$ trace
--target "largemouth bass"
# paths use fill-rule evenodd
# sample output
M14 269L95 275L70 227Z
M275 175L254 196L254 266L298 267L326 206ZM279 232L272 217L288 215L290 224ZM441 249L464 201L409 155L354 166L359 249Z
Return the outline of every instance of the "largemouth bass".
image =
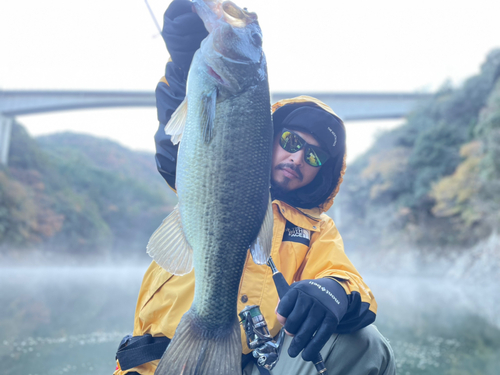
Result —
M176 176L176 182L179 204L152 236L148 245L148 253L169 272L180 275L190 272L194 263L195 291L192 306L184 315L169 346L161 360L155 374L226 375L241 374L241 339L236 307L239 286L248 248L256 264L266 264L271 248L273 218L269 190L273 132L266 62L262 47L262 34L255 14L242 9L230 1L195 0L194 5L209 33L194 56L189 73L186 99L172 116L165 129L175 143L180 139Z

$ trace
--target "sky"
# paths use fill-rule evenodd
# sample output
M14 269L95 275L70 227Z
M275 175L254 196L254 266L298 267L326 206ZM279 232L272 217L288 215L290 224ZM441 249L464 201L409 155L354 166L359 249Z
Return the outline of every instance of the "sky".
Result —
M418 0L341 1L327 0L298 1L294 0L236 0L237 4L257 13L264 37L264 48L267 58L271 91L315 92L322 91L353 92L432 92L448 81L458 85L466 78L477 73L488 52L500 46L500 1L494 0ZM43 89L152 91L163 74L168 54L144 0L93 0L81 1L55 0L9 0L0 4L0 89ZM132 149L153 151L154 147L153 136L157 126L155 108L122 108L66 112L18 117L33 136L67 130L92 134L113 139ZM350 159L362 153L372 143L376 132L402 124L403 120L346 123ZM161 25L164 12L170 1L148 0L157 20Z

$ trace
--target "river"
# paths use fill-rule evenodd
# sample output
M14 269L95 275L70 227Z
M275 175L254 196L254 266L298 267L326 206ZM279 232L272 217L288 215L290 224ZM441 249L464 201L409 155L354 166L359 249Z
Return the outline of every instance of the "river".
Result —
M71 374L75 375L112 374L115 367L115 351L122 337L132 331L135 304L142 277L146 267L117 268L23 268L0 268L0 361L3 375L48 375ZM395 279L364 276L377 298L379 308L376 326L390 341L396 355L399 375L500 375L500 328L495 322L499 314L488 306L488 296L467 286L438 279L399 278Z

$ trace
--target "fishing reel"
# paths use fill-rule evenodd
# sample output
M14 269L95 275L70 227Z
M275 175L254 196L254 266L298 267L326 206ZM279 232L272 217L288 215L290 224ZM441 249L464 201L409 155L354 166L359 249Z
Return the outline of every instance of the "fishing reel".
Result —
M273 338L270 333L266 322L260 310L259 306L255 305L247 306L239 313L241 319L240 324L242 324L245 332L247 344L250 349L252 349L253 357L257 359L257 364L260 366L270 370L277 364L279 357L284 337L284 329L281 329L276 342Z

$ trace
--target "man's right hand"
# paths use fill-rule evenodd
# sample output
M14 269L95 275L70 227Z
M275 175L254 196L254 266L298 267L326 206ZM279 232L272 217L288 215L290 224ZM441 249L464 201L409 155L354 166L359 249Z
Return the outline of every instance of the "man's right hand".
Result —
M186 77L195 52L200 46L201 41L209 34L200 17L193 11L192 2L188 0L174 0L167 9L164 15L164 24L162 32L162 36L165 42L171 58L175 65L184 71Z
M313 280L302 280L292 284L289 291L282 297L276 310L278 321L283 324L287 334L294 336L287 352L290 356L295 358L302 350L302 358L306 361L316 360L317 355L337 328L340 321L346 313L348 306L348 297L340 283L330 278L321 278Z

